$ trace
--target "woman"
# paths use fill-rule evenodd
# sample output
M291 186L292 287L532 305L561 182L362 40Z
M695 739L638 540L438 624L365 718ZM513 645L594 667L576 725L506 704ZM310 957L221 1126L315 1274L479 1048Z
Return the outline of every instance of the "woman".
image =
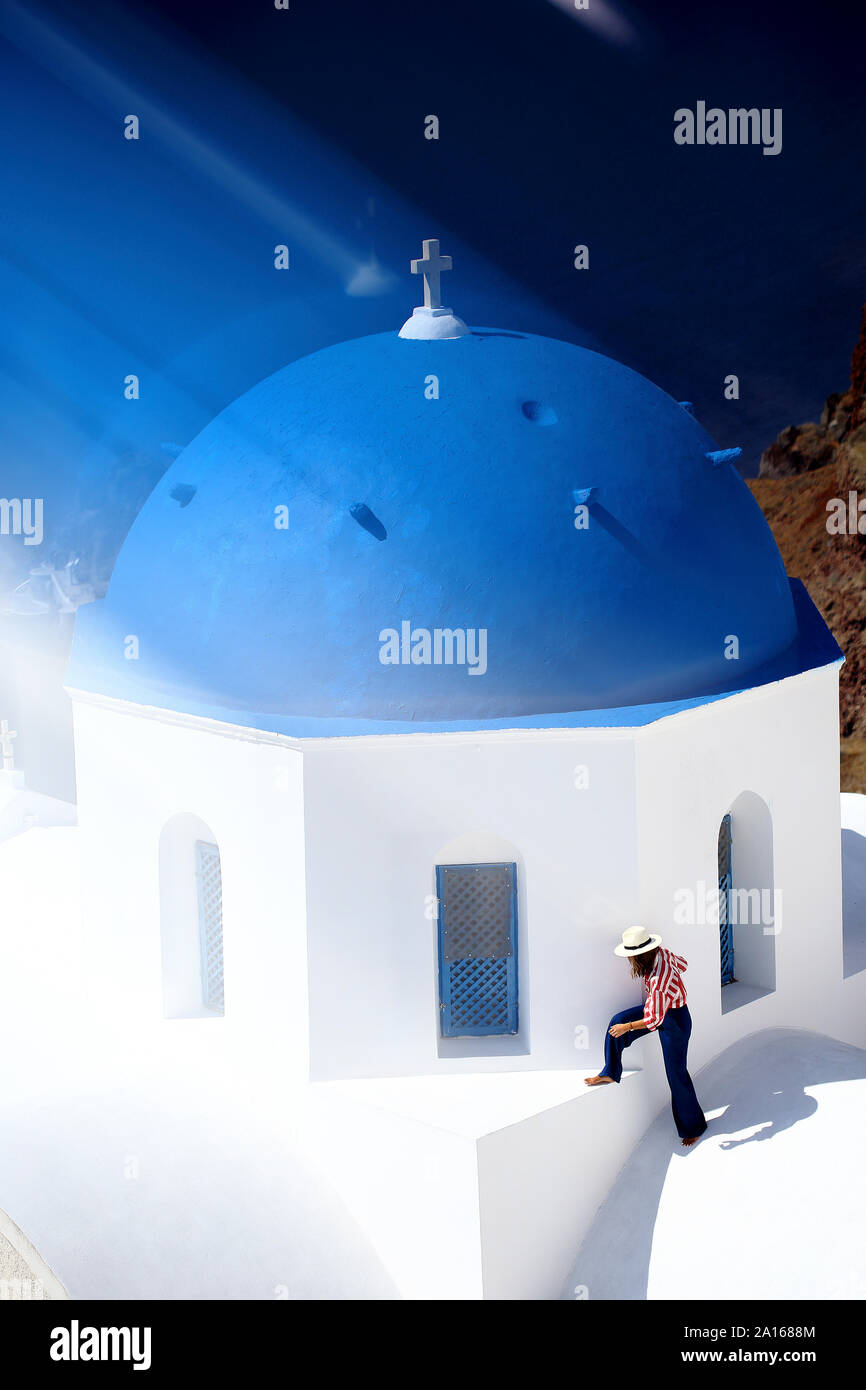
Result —
M646 1003L620 1012L612 1018L605 1040L605 1066L597 1076L585 1079L589 1086L620 1082L622 1073L622 1052L634 1039L654 1030L659 1033L667 1079L671 1090L674 1123L685 1147L693 1145L708 1126L687 1070L687 1048L692 1026L682 974L688 966L686 960L661 946L661 937L648 933L642 926L634 926L622 933L622 943L614 947L616 955L630 959L632 976L643 979L646 987Z

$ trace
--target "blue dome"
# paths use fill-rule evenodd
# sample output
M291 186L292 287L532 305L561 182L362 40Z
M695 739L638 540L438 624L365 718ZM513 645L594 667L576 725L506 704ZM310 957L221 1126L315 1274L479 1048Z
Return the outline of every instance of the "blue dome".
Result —
M412 341L390 332L333 346L290 364L231 404L180 454L142 509L120 553L106 599L79 613L70 684L172 708L202 707L332 719L414 722L480 721L681 700L746 684L798 638L794 605L780 554L759 508L731 462L708 459L715 443L686 409L638 374L596 352L533 335L481 329L454 341ZM469 634L465 661L457 638L436 638L436 631ZM726 659L726 640L738 638L739 660ZM138 659L127 660L127 637L138 638ZM274 524L288 507L288 529ZM441 655L453 641L453 664Z

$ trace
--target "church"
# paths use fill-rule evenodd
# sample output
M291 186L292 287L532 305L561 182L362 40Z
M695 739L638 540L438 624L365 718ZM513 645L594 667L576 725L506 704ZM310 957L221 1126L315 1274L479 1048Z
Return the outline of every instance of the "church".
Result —
M769 528L734 464L738 450L717 447L691 410L624 365L581 347L502 327L470 328L442 301L440 274L451 266L432 239L411 268L424 278L424 300L402 328L326 348L285 367L227 407L179 454L138 515L119 556L106 597L79 609L67 686L74 710L78 827L81 969L64 1036L97 1099L69 1113L55 1139L86 1157L62 1196L20 1191L22 1225L72 1297L555 1299L610 1184L668 1098L658 1047L632 1048L623 1085L599 1096L583 1085L600 1064L607 1019L639 994L611 949L625 927L640 922L688 959L692 1075L749 1034L791 1026L866 1047L866 972L843 973L838 714L839 648L801 583L789 579Z

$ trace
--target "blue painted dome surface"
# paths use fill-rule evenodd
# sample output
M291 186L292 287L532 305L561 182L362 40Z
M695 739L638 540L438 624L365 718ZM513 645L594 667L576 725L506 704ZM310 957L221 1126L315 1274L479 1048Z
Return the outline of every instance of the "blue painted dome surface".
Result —
M441 724L492 721L683 700L750 684L796 641L799 627L781 557L759 507L733 465L707 459L716 444L687 410L644 378L611 359L570 344L530 335L480 330L453 341L410 341L389 332L333 346L290 364L228 406L178 457L142 509L119 555L106 599L79 611L69 684L80 688L167 707L258 712L323 720ZM486 670L472 675L469 664L382 663L383 631L447 629L486 634ZM576 500L591 488L587 529L575 528ZM739 641L739 660L725 659L726 641ZM288 507L288 530L274 525L280 507ZM129 636L138 638L138 659L127 659ZM439 399L431 398L430 376L438 378Z

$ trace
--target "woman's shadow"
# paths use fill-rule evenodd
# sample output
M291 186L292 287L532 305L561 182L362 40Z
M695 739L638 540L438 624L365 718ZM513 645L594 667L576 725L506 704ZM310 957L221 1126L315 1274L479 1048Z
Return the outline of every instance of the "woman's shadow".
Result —
M723 1111L711 1120L702 1142L687 1151L680 1146L667 1104L642 1137L620 1173L586 1235L562 1292L569 1301L587 1291L590 1299L646 1300L654 1235L660 1200L673 1163L694 1160L705 1143L721 1140L716 1147L729 1153L747 1144L767 1141L814 1117L820 1102L806 1092L806 1087L866 1077L866 1051L820 1035L794 1029L765 1031L742 1039L694 1076L697 1093L705 1112ZM622 1101L627 1101L629 1086L642 1084L638 1074L623 1089ZM598 1143L604 1144L604 1122L599 1123Z
M738 1098L714 1124L714 1133L719 1133L723 1129L733 1133L757 1125L761 1126L755 1132L744 1137L722 1140L719 1146L722 1150L728 1150L750 1143L767 1140L790 1128L799 1121L809 1118L818 1109L818 1102L801 1088L794 1085L787 1088L774 1091L760 1099L758 1104L751 1103L757 1098L748 1097L744 1105L742 1096Z

